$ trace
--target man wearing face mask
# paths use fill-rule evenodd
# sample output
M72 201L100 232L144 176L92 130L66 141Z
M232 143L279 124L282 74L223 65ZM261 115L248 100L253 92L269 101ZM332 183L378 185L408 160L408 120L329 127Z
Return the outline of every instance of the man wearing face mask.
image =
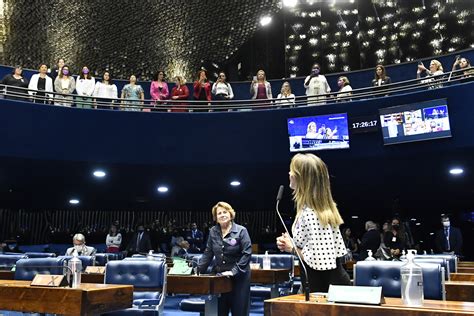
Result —
M451 226L450 219L448 215L443 215L441 218L441 222L444 228L437 230L435 237L435 247L436 253L448 253L452 254L461 255L461 251L463 242L462 235L460 229L455 227Z
M327 97L325 94L329 94L331 91L330 87L325 76L320 73L320 65L316 63L312 66L311 75L307 76L304 82L304 86L306 90L308 105L321 105L325 104L325 101Z
M129 242L126 251L127 249L127 256L130 256L134 254L139 254L139 253L143 254L147 253L151 250L152 250L151 240L149 234L146 232L143 224L138 224L136 228L136 231Z
M91 256L95 255L96 251L97 250L93 247L86 246L85 241L85 237L83 234L79 233L73 236L73 247L67 249L65 256L71 256L75 254L79 256Z

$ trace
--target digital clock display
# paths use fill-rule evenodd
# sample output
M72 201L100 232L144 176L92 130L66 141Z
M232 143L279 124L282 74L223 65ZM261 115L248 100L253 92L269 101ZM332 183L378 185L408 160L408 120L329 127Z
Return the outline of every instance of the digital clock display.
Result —
M350 120L349 126L351 131L354 133L358 133L375 132L378 130L379 126L379 122L378 117L375 115L373 116L355 117L349 118Z

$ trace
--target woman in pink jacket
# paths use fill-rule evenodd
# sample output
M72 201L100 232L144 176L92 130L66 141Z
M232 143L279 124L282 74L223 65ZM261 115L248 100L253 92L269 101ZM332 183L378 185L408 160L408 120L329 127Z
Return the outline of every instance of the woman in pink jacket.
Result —
M164 71L159 70L155 74L153 78L153 80L150 87L150 94L153 101L153 105L156 106L161 104L164 103L159 101L167 100L169 97L169 91L167 83L164 80L165 75Z

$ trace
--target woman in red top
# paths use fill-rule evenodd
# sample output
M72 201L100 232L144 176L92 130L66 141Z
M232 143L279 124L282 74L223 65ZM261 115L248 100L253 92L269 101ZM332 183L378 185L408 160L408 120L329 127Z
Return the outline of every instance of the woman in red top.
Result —
M171 94L171 100L187 100L189 96L189 90L187 86L185 85L185 81L183 77L181 76L176 76L176 83L175 87L173 87ZM185 102L181 103L173 102L173 105L169 112L185 112L186 110L185 106L186 104Z
M197 79L194 83L194 91L193 95L195 100L200 101L204 101L203 103L199 102L196 104L202 108L203 104L210 105L211 97L211 85L208 80L206 70L202 69L198 71L198 74Z

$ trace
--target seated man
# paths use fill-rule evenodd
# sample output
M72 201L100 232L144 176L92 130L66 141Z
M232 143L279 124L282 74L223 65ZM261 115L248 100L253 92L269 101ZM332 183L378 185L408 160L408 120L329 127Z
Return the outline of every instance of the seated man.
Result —
M85 237L83 234L79 233L73 236L73 243L74 247L68 248L65 255L67 256L71 256L75 254L79 256L91 256L95 255L96 251L97 250L93 247L89 247L85 245Z
M186 258L186 257L189 252L190 245L188 241L184 240L181 242L180 242L179 246L181 249L177 252L177 256L182 258Z
M20 253L22 253L18 247L17 241L13 239L7 239L9 240L5 240L1 245L0 253L1 252Z

